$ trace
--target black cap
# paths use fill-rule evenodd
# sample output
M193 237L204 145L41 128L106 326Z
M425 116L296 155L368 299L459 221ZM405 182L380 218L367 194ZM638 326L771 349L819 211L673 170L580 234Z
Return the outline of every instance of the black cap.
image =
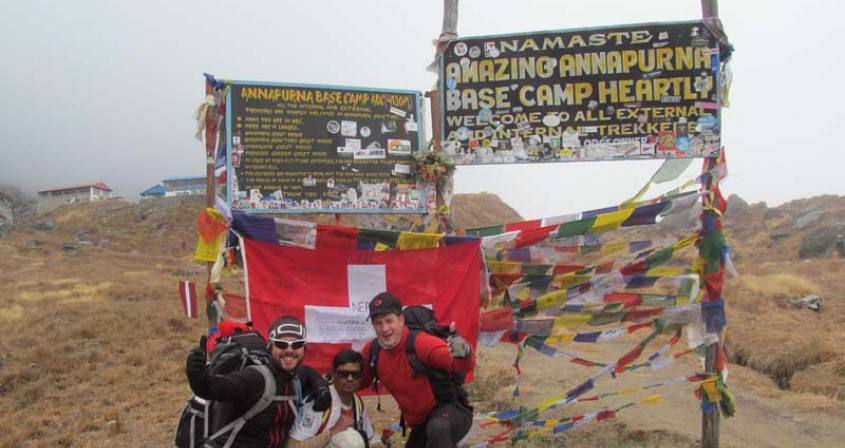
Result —
M375 296L369 303L369 320L381 314L392 313L401 314L402 310L402 303L397 297L387 292L382 292Z
M295 317L287 315L279 318L271 324L268 330L268 339L274 341L281 340L282 337L295 337L299 339L305 339L306 334L305 327L300 320Z

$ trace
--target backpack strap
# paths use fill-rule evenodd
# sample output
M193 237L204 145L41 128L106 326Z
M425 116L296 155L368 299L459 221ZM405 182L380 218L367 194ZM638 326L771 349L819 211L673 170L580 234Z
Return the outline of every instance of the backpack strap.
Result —
M207 441L213 440L229 432L229 436L222 448L231 448L236 436L246 422L265 409L274 401L274 397L276 390L276 382L274 377L268 366L262 364L247 367L257 369L264 379L264 390L258 400L242 415L229 423L223 427L214 434L208 437Z
M416 354L415 343L417 337L420 332L419 330L410 330L409 333L406 345L406 353L410 364L414 371L427 377L442 380L448 378L448 373L441 370L432 368L423 363Z
M195 443L198 428L197 427L197 420L201 419L203 423L203 438L208 437L208 430L209 420L208 416L209 410L209 402L202 398L192 394L192 397L188 400L186 408L191 415L189 427L189 448L196 448ZM196 406L202 407L198 409Z
M459 402L466 404L466 393L454 374L446 371L430 367L420 360L416 353L415 344L416 339L420 331L418 330L410 330L406 346L406 352L410 366L417 373L427 377L433 394L435 399L438 404L444 403Z
M380 396L378 389L379 378L377 365L378 363L378 357L380 350L380 346L376 337L370 342L370 344L367 356L369 366L373 371L374 376L373 381L373 387L377 397L377 410L382 411Z
M317 434L321 434L326 428L329 420L331 416L333 410L333 406L331 406L325 411L324 411L321 419L321 423L316 433Z

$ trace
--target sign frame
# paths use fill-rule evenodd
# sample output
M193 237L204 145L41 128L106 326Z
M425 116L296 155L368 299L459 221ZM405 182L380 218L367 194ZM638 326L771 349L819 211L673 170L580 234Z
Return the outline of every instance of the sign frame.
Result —
M438 77L438 88L440 92L439 104L441 112L439 117L441 150L446 152L448 130L447 123L447 77L445 72L448 52L453 51L455 43L460 42L484 40L499 40L505 38L532 37L602 31L626 30L633 28L642 28L666 26L700 26L701 30L706 30L706 24L700 19L673 21L623 24L604 26L606 25L578 28L534 31L486 35L465 36L454 40L444 49L444 57L440 58ZM453 156L457 166L470 166L555 163L652 160L662 160L678 157L671 152L659 153L656 148L653 155L631 155L589 158L591 157L566 159L542 160L490 161L474 161L466 163ZM715 118L713 128L718 130L718 137L717 149L711 153L692 156L684 156L684 158L707 158L718 157L722 145L721 76L721 54L718 50L715 54L715 65L711 63L712 89L714 93L712 101L716 106L706 111ZM708 38L721 50L718 37L711 34ZM599 49L608 47L594 47Z
M426 214L433 191L433 186L426 186L414 175L411 183L416 183L420 191L419 208L398 209L386 208L243 208L232 209L232 203L234 194L232 190L234 169L232 162L233 138L232 116L234 115L232 105L232 91L230 88L226 93L225 125L226 129L226 171L225 200L230 209L241 211L252 214L272 213L277 214L316 214L320 213L337 214ZM426 126L425 116L427 112L423 94L419 91L400 89L372 88L368 87L302 83L238 80L226 80L227 86L281 87L290 88L320 89L409 95L413 96L418 113L415 121L417 126L417 151L424 151ZM413 166L413 150L409 161Z

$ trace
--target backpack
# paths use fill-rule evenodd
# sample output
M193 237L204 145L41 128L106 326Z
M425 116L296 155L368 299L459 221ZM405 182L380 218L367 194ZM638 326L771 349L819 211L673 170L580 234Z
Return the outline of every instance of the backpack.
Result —
M207 400L192 395L182 412L176 429L175 444L176 448L204 448L231 447L238 433L248 420L265 409L274 401L295 401L301 405L301 386L298 379L294 378L294 388L297 397L276 396L276 382L275 377L269 366L271 358L264 339L256 332L236 334L218 339L207 368L210 374L226 375L248 368L256 369L263 375L265 387L259 400L243 414L238 414L231 402Z
M423 306L416 305L404 308L402 312L405 319L405 324L410 330L406 345L406 352L411 368L418 374L425 375L428 379L437 404L458 402L469 408L468 396L463 386L466 378L464 374L448 372L425 365L416 355L415 344L417 335L422 332L428 333L445 341L450 334L449 327L438 323L432 310ZM378 375L377 364L380 347L376 338L370 344L368 356L369 367L373 369L374 375L373 385L378 393Z

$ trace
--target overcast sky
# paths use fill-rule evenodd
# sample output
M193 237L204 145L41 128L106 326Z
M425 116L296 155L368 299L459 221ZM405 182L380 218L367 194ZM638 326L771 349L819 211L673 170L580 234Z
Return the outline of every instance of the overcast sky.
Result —
M0 82L6 89L0 101L0 182L32 191L69 184L103 181L127 198L138 199L138 193L168 177L204 174L204 146L195 139L192 112L204 97L202 72L207 71L219 78L428 90L436 77L424 70L434 54L431 40L439 35L442 19L442 0L268 1L76 1L0 0ZM843 92L842 3L832 0L721 0L718 10L734 47L731 107L723 112L723 142L727 149L731 176L722 189L751 201L767 201L770 205L818 194L845 194L845 152L835 131L845 99ZM637 161L562 164L459 167L455 182L458 193L489 191L497 194L528 219L615 204L635 193L660 163ZM458 31L461 36L510 33L700 18L699 0L588 0L577 1L501 0L460 0Z

